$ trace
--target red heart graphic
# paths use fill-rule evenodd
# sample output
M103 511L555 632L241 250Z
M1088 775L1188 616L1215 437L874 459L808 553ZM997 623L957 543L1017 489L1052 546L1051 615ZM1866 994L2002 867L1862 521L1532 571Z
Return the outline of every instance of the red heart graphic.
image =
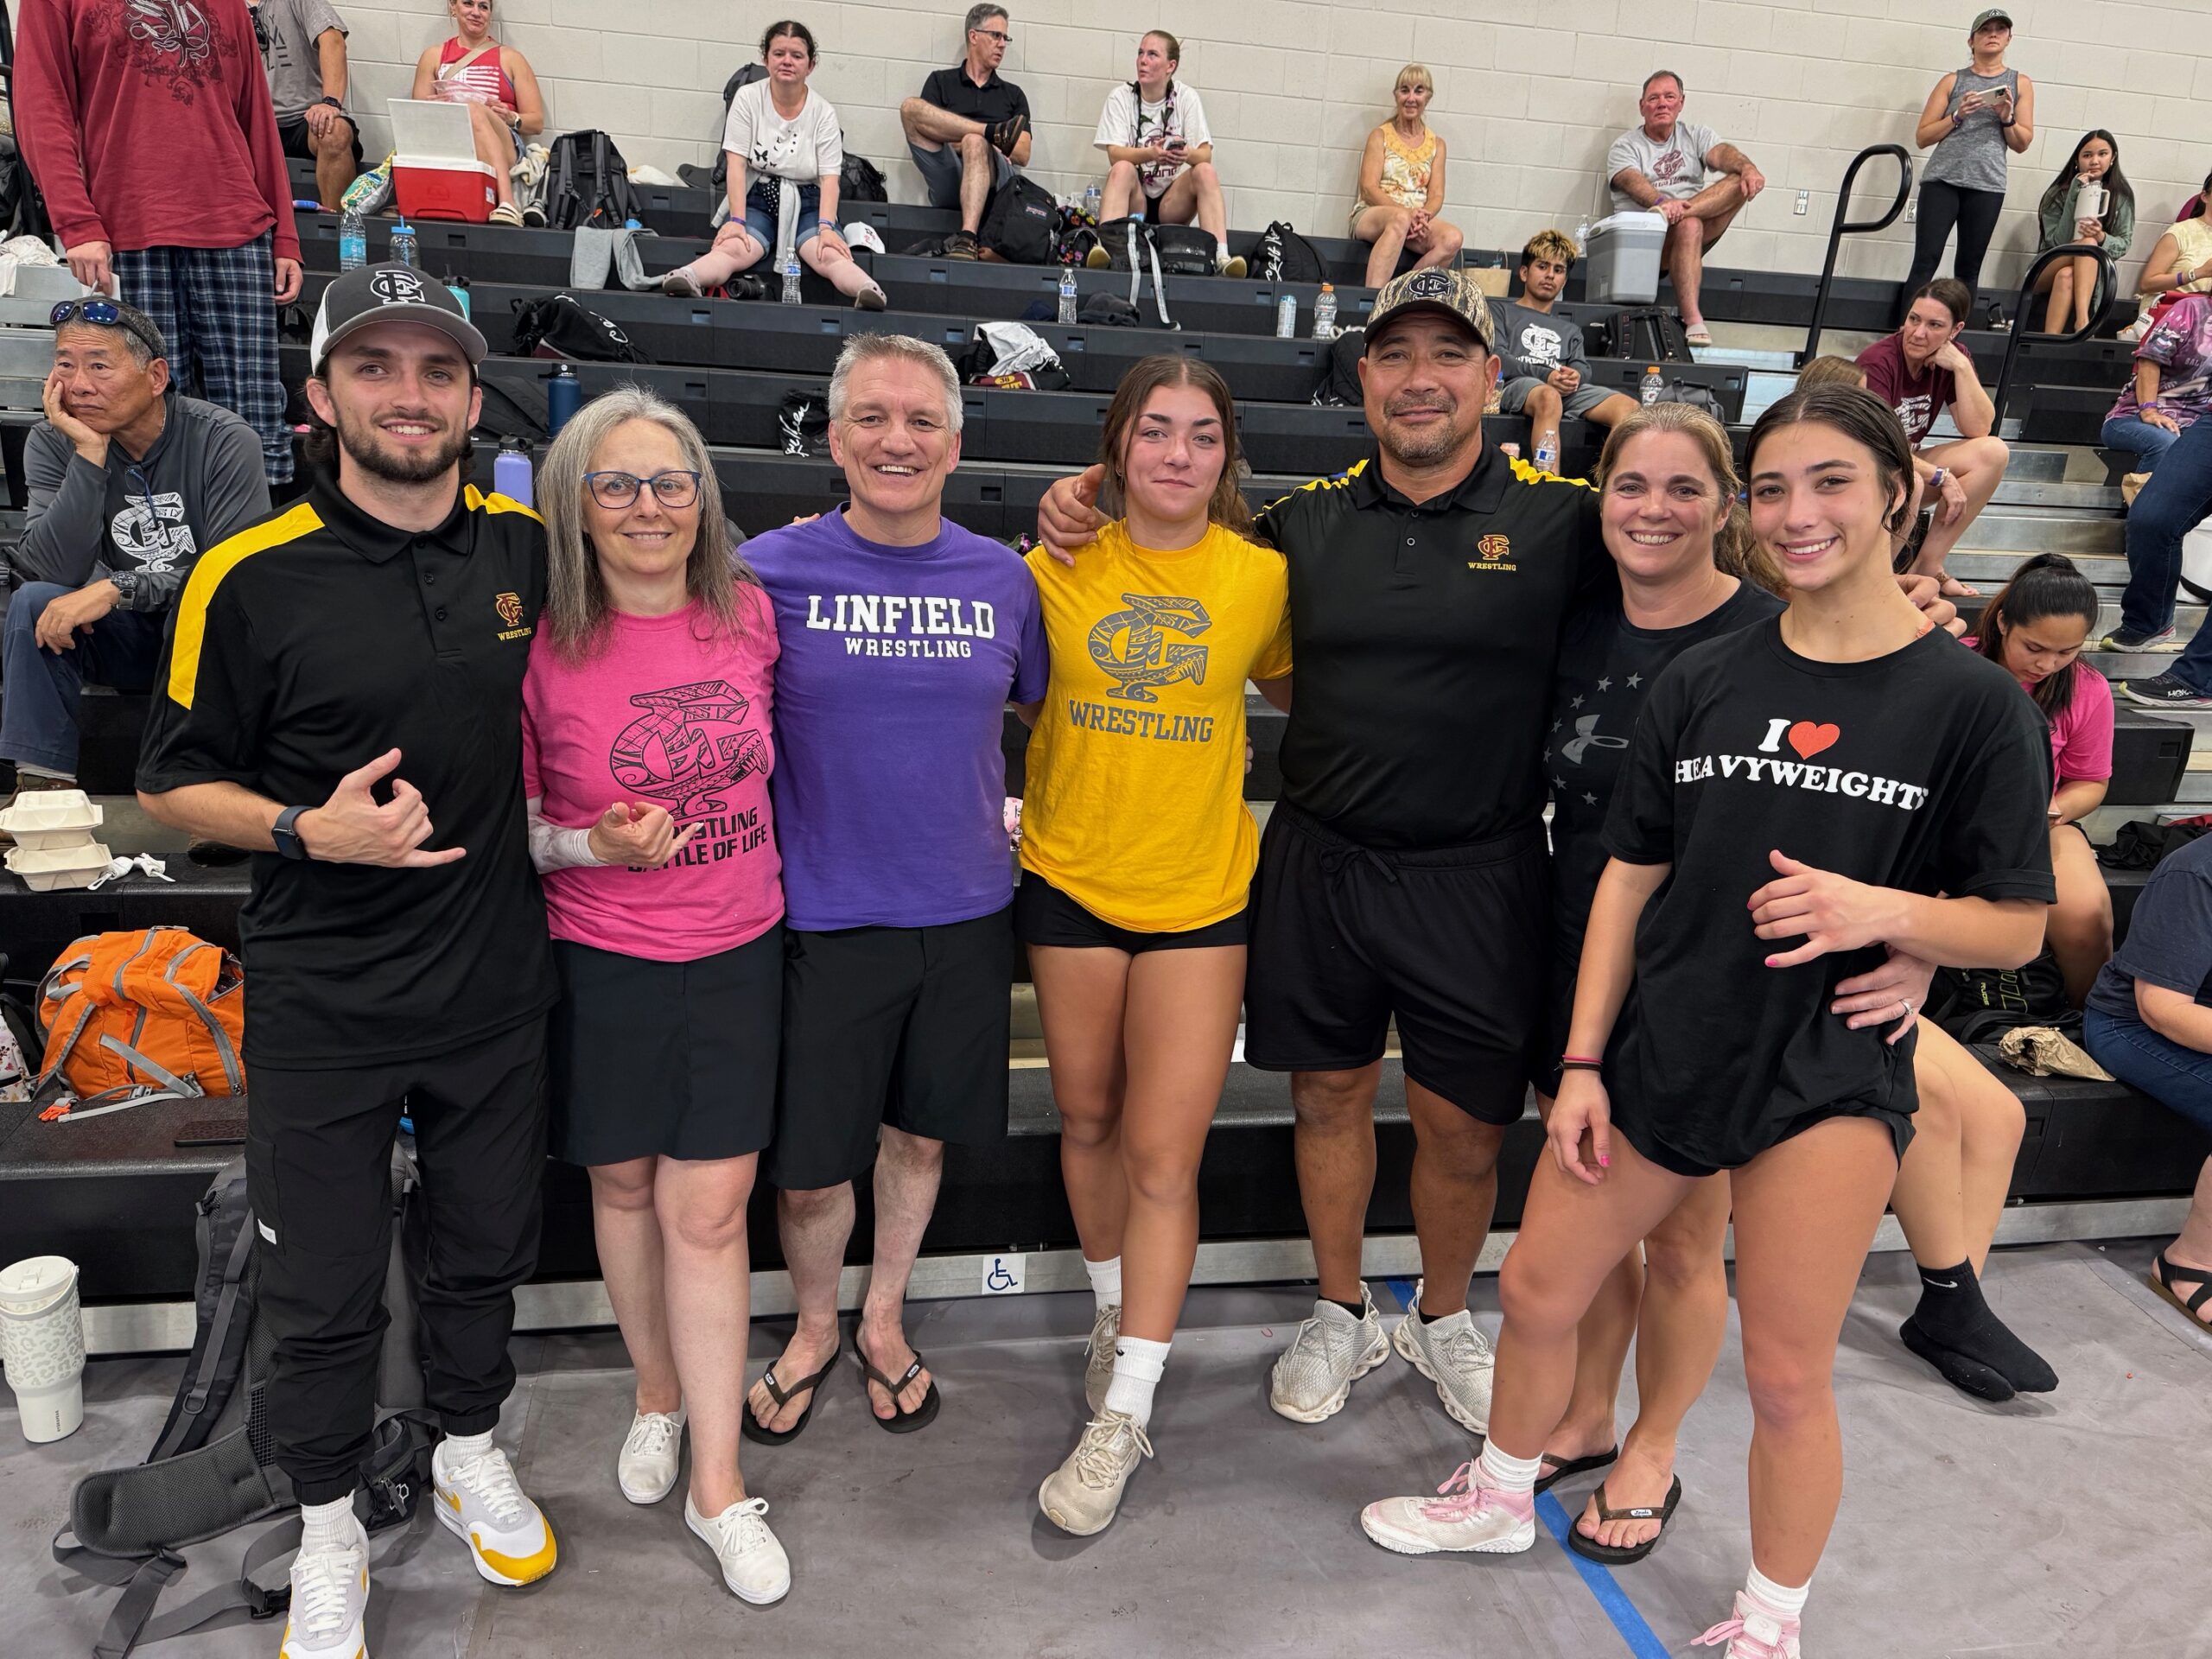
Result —
M1801 721L1789 727L1786 735L1789 743L1802 759L1808 759L1831 747L1840 739L1840 727L1833 723L1819 724Z

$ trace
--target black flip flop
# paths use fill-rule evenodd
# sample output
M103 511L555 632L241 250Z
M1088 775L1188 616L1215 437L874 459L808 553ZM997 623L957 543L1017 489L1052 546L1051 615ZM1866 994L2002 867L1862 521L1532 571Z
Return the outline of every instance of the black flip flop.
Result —
M1539 1478L1533 1491L1539 1494L1544 1492L1562 1479L1607 1467L1618 1459L1620 1447L1617 1445L1606 1452L1567 1460L1562 1463L1550 1473Z
M786 1389L777 1378L772 1363L763 1374L762 1380L779 1410L801 1391L810 1391L810 1399L798 1421L790 1428L778 1432L762 1425L747 1402L742 1414L741 1432L745 1439L764 1445L783 1445L795 1439L806 1428L817 1402L821 1386L831 1374L842 1353L842 1341L826 1361L815 1373Z
M855 1339L855 1355L866 1379L884 1388L893 1406L895 1415L888 1419L874 1416L871 1400L869 1415L887 1432L903 1433L915 1432L929 1425L938 1414L942 1398L933 1377L920 1404L909 1412L898 1406L899 1394L925 1369L919 1351L914 1351L914 1359L904 1373L895 1381L875 1368Z
M1683 1491L1679 1475L1673 1478L1664 1505L1656 1509L1646 1506L1615 1510L1608 1505L1603 1484L1594 1494L1601 1522L1627 1520L1657 1520L1662 1531L1638 1545L1622 1547L1604 1545L1583 1535L1577 1525L1570 1525L1567 1535L1568 1546L1582 1557L1609 1566L1621 1566L1640 1561L1649 1555L1660 1540L1676 1510Z
M2171 1262L2163 1250L2156 1255L2147 1281L2156 1293L2190 1319L2200 1329L2212 1331L2212 1310L2207 1307L2208 1301L2212 1301L2212 1274ZM2197 1288L2186 1298L2173 1287L2171 1280L2176 1277L2198 1280Z

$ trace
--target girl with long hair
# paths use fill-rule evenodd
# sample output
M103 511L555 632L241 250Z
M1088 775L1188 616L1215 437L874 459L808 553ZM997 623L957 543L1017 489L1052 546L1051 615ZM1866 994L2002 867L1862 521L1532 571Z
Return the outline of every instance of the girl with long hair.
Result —
M2085 133L2039 200L2040 253L2068 244L2086 243L2099 246L2115 262L2125 255L2133 241L2136 208L2133 191L2121 168L2116 138L2104 129ZM2066 334L2087 327L2098 275L2097 261L2084 256L2046 265L2037 286L2050 294L2044 324L2044 333ZM2084 190L2101 190L2102 207L2096 214L2084 214L2079 210Z

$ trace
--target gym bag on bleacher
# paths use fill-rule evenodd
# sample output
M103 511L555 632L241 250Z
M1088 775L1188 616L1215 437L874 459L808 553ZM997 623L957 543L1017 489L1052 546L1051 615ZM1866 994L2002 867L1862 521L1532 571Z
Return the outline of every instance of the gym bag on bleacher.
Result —
M43 1064L34 1096L48 1122L151 1101L243 1094L243 973L235 957L178 927L156 927L83 937L68 946L41 982L37 1015L45 1035Z
M517 314L514 332L514 353L548 359L601 362L649 363L652 360L634 346L615 323L564 293L534 301L514 300L510 302Z
M1033 264L1052 264L1058 249L1058 209L1053 196L1033 181L1016 171L991 194L978 234L979 243L1009 263Z
M1353 327L1340 330L1329 342L1325 365L1311 402L1319 407L1361 407L1364 401L1357 366L1365 350L1364 327Z
M643 223L644 209L629 179L626 163L613 140L603 131L587 130L563 134L551 145L546 174L544 205L547 226L559 231L588 227L620 231L632 219Z
M1673 312L1661 306L1628 308L1585 326L1586 346L1592 356L1624 358L1649 364L1694 361L1684 324Z
M1327 280L1327 272L1316 249L1287 221L1271 221L1256 242L1248 265L1250 276L1264 281L1318 283Z

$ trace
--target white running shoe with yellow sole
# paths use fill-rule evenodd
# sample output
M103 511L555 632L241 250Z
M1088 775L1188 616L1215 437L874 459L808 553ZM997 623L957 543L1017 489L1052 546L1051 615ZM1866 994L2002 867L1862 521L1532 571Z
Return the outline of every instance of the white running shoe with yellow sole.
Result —
M311 1549L302 1546L290 1567L289 1612L280 1652L281 1659L366 1659L365 1625L369 1589L366 1535L355 1521L353 1537L343 1545Z
M433 1458L434 1504L440 1522L467 1544L479 1575L493 1584L514 1588L548 1575L556 1565L556 1543L549 1522L538 1507L521 1491L505 1453L496 1447L471 1459L449 1456L449 1442L440 1442Z

